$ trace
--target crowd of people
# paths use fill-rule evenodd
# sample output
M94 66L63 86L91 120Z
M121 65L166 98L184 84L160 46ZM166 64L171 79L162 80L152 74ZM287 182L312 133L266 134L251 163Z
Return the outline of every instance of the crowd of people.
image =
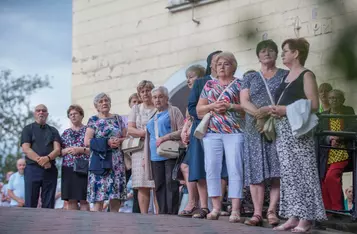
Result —
M279 53L277 44L271 40L260 41L256 48L256 55L260 65L259 71L249 70L240 80L234 76L238 64L234 55L229 52L215 51L208 56L206 69L198 64L190 67L186 70L187 85L191 90L188 99L187 110L184 114L169 102L169 92L165 86L155 87L151 81L143 80L137 85L137 93L130 96L129 103L131 110L127 119L112 112L110 95L103 93L97 94L93 102L97 112L83 125L84 110L78 105L72 105L68 108L67 115L72 125L60 135L56 129L46 123L48 111L45 105L35 106L35 122L25 127L20 138L26 162L22 159L17 162L18 172L10 177L3 196L3 202L10 202L10 206L37 207L40 198L42 208L54 208L56 195L57 178L56 157L62 157L61 196L69 210L85 210L102 211L107 209L111 212L138 212L145 214L151 211L158 214L175 214L203 219L216 220L222 215L229 214L229 222L235 223L241 220L242 201L251 198L254 207L253 216L245 221L246 226L259 226L263 225L263 213L275 230L290 230L302 233L311 231L312 221L321 221L327 218L325 209L340 210L352 208L352 188L347 188L345 202L342 195L342 175L349 167L351 158L347 150L340 149L348 146L348 139L334 136L323 137L322 142L335 148L326 150L320 155L316 155L313 133L318 121L315 112L329 114L354 114L353 108L344 106L344 93L325 83L318 87L315 74L304 66L309 53L309 43L303 38L285 40L281 46L283 63L289 70L276 67ZM329 118L317 125L331 131L356 131L356 120L346 121L339 118ZM187 188L188 199L179 213L181 184ZM173 179L173 172L177 166L182 170L182 180ZM226 194L231 204L230 209L222 210L222 202ZM264 197L268 197L268 212L263 212ZM279 226L280 218L288 219L285 223Z

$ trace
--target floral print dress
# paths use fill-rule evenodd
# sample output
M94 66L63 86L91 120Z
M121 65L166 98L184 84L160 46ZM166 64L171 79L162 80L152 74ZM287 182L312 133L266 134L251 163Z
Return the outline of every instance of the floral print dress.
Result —
M112 163L113 167L109 174L104 176L96 175L90 172L88 174L88 181L87 200L91 203L114 199L125 200L127 192L126 191L126 184L124 159L122 151L120 149L116 149L112 151ZM95 131L94 138L108 138L116 136L119 137L124 137L123 132L125 129L125 124L121 116L117 115L113 115L112 117L104 118L100 118L97 116L92 116L89 120L87 126Z
M66 129L61 135L62 145L61 144L62 149L73 147L85 147L84 142L84 138L87 126L82 126L78 131L74 130L71 128ZM89 159L89 155L85 154L81 154L75 156L71 154L66 154L63 158L62 166L69 167L73 167L75 158L82 158L87 160Z

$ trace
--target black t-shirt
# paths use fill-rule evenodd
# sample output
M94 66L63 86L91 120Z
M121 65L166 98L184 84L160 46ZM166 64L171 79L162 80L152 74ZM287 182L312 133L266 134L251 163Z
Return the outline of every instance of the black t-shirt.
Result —
M61 138L57 129L47 124L43 125L39 124L35 122L28 125L23 129L21 137L21 145L25 143L31 143L31 149L39 155L40 157L49 155L54 149L53 142L55 141L61 144ZM36 162L26 157L26 163L31 164L36 163ZM52 161L54 163L56 162Z

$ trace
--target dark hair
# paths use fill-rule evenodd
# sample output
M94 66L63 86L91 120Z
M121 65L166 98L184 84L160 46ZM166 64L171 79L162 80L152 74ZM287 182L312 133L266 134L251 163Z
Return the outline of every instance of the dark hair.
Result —
M69 119L69 115L72 110L74 110L78 112L81 116L84 116L84 111L82 107L78 105L70 105L67 111L67 116Z
M324 91L329 92L333 89L331 85L332 84L327 83L323 83L319 86L318 91L320 92Z
M310 44L309 43L305 38L298 38L296 39L288 39L283 42L282 47L283 49L286 44L287 44L290 50L293 51L297 51L299 52L298 59L301 65L304 66L307 58L308 56Z
M256 49L256 55L259 56L259 52L263 49L264 49L268 48L274 50L277 54L278 52L278 47L277 45L273 40L269 39L268 40L264 40L258 43Z
M206 75L211 75L211 69L210 67L213 56L222 52L223 51L218 51L220 50L213 52L212 53L208 55L207 60L207 64L206 71L205 75L208 76Z

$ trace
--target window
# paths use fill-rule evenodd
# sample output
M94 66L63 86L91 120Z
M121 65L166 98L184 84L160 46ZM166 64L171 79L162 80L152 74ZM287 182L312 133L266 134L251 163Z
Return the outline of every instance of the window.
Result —
M168 8L170 12L175 12L184 10L192 8L193 5L198 6L207 4L219 1L222 1L220 0L168 0Z

